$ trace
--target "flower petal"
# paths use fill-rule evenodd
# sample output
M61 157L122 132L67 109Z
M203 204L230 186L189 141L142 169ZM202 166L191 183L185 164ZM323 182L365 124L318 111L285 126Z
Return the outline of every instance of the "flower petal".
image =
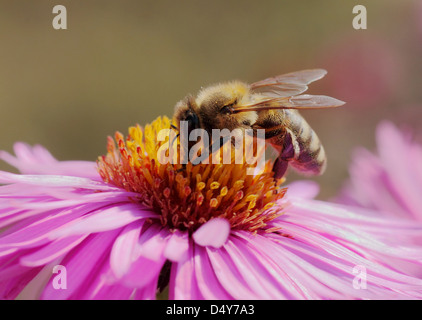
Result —
M244 299L253 300L260 299L260 295L259 292L262 291L262 287L258 286L256 292L247 282L249 275L243 276L250 271L241 264L237 264L232 260L232 256L223 248L215 249L206 246L206 248L212 267L219 282L229 295L236 299Z
M138 254L148 259L155 261L160 261L164 258L163 254L169 238L171 234L167 228L162 228L161 225L154 224L141 234L139 239L138 248Z
M210 220L204 224L197 230L194 232L193 237L195 243L201 246L210 246L215 248L219 248L224 245L228 238L230 233L230 223L225 219L220 218L216 218Z
M126 204L116 205L106 208L97 210L97 211L79 219L71 222L57 230L49 234L50 239L74 235L79 235L89 233L100 232L119 228L140 219L143 219L156 216L152 211L143 209L140 205L128 203Z
M40 272L41 268L34 268L30 269L26 268L26 272L22 274L11 275L7 277L0 279L0 299L4 300L5 299L11 300L16 298L20 293L36 275Z
M0 238L0 248L3 247L33 247L50 242L48 238L48 235L68 223L73 221L78 218L86 212L83 208L78 210L68 210L68 212L63 212L53 215L49 215L35 222L29 221L23 221L28 225L24 227L23 225L15 231Z
M319 185L315 181L307 180L300 180L298 181L294 181L291 183L287 185L287 191L286 196L289 198L293 197L305 199L311 199L317 196L319 192Z
M136 289L134 296L134 300L154 300L156 299L156 295L158 282L158 276L154 278L153 278L151 282L141 288Z
M88 235L84 235L82 236L73 236L65 238L58 239L52 242L32 253L23 256L20 260L21 265L30 267L41 266L47 264L65 254L68 252L84 240Z
M74 177L70 176L54 175L22 175L10 173L8 172L0 171L0 183L8 184L11 183L20 183L40 186L61 187L76 187L84 189L109 190L119 190L118 188L105 184L104 182L96 181L86 178Z
M189 248L189 237L187 232L183 232L176 230L170 237L164 250L164 256L168 259L175 262L180 261L186 255Z
M94 277L92 281L86 289L78 294L78 299L89 300L127 300L131 298L135 289L126 286L119 283L115 283L111 281L111 277L109 276L112 272L110 265L110 261L107 258L102 264L102 266Z
M193 256L193 248L191 245L184 259L177 263L173 263L171 268L169 288L169 300L200 300L204 299L198 288L197 284L197 280L195 274L195 270Z
M134 288L142 288L150 284L153 280L157 278L163 266L165 261L164 257L157 261L151 260L141 256L130 265L130 269L125 274L120 281L120 282L129 287Z
M140 233L143 223L143 221L135 221L125 227L121 233L117 238L113 246L111 251L110 262L111 268L114 274L117 278L121 278L130 268L130 266L134 259L134 250L138 241Z
M25 143L19 142L14 144L15 157L4 151L0 151L0 159L17 168L22 174L50 174L72 176L89 178L95 180L101 180L101 179L96 169L96 163L92 161L59 161L52 156L45 148L39 145L36 145L32 147Z
M202 295L205 299L220 300L226 300L233 299L221 285L216 276L208 257L207 251L204 247L196 246L195 249L194 261L195 267L194 265L195 274L197 281L197 286Z
M67 286L66 290L53 288L53 281L56 275L53 275L42 293L41 298L48 300L77 299L86 292L93 277L100 277L103 275L99 271L102 262L108 255L114 241L120 230L114 230L110 231L91 235L75 248L65 257L61 263L66 269Z

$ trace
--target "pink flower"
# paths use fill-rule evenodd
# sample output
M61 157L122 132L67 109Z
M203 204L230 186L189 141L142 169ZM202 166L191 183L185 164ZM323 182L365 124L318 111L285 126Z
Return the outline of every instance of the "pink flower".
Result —
M47 299L155 299L157 288L169 284L169 299L373 299L422 298L422 281L400 271L400 266L407 263L422 266L422 249L412 246L413 239L422 232L421 226L397 219L384 219L368 215L365 210L313 200L318 188L313 182L299 182L290 185L285 197L264 206L265 199L280 198L268 174L230 182L244 169L235 167L219 175L223 167L185 167L185 175L197 170L199 182L187 182L188 177L161 170L153 160L147 160L145 153L156 146L148 141L132 149L133 140L118 140L119 151L109 144L109 154L98 162L100 175L96 170L96 164L89 162L59 162L40 146L31 147L21 143L15 145L16 157L3 152L0 157L21 170L25 174L0 173L0 212L0 228L6 228L0 236L0 297L12 300L18 296ZM53 269L57 264L66 268L67 290L55 288ZM155 192L166 182L175 189L164 188L162 195ZM138 167L131 151L137 152L142 166ZM179 195L181 200L178 204L165 205ZM195 205L185 201L194 195L198 201ZM130 139L141 133L135 129L131 130ZM227 205L218 217L214 214ZM218 181L200 180L219 177ZM158 176L172 178L159 181ZM227 203L223 202L226 197L232 199ZM235 207L234 215L227 214ZM144 135L151 134L147 127Z
M385 121L379 124L376 131L377 151L376 155L362 148L356 150L350 168L350 178L340 194L338 201L342 203L364 207L382 212L386 215L407 218L422 222L422 146L412 140L410 136L401 132L390 122Z

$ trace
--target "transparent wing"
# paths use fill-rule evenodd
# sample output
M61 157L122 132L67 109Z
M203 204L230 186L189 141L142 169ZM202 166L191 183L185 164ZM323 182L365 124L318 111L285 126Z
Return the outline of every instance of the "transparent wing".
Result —
M328 96L318 95L309 95L305 94L291 97L273 98L266 98L259 102L255 103L251 105L241 106L234 107L234 113L253 111L259 111L275 109L310 109L329 108L343 106L345 102Z
M284 97L296 95L300 94L304 92L308 89L308 84L315 81L320 79L326 75L327 71L322 69L309 69L290 73L268 78L251 84L251 90L258 91L268 97Z
M328 96L320 95L309 95L305 94L303 95L295 96L288 99L291 104L286 106L287 109L291 108L294 109L305 109L324 108L328 108L337 107L341 106L345 104L345 102Z

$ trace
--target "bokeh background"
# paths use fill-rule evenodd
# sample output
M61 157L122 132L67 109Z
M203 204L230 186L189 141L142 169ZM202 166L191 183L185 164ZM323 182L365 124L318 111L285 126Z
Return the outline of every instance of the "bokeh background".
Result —
M309 93L330 95L348 102L340 109L308 111L302 113L319 135L328 153L329 163L326 175L314 179L321 184L320 199L334 196L348 175L348 166L352 150L359 145L372 149L375 145L374 131L380 120L389 119L400 126L405 126L422 133L422 1L414 0L306 1L249 1L183 1L117 1L101 0L11 1L0 0L0 149L11 151L15 140L44 145L60 160L94 160L105 151L106 137L117 130L126 133L129 125L148 123L160 115L172 115L175 103L189 93L196 93L201 87L220 81L237 79L252 82L274 75L310 68L324 68L328 70L326 78L310 86ZM368 30L354 30L352 8L358 4L366 6L368 14ZM54 30L52 9L57 3L67 8L68 30ZM300 178L291 172L288 177L290 181ZM0 169L11 169L2 163Z

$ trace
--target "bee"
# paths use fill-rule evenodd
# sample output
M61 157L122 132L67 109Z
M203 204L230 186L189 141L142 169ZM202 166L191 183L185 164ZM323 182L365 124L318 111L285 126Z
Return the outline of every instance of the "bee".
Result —
M328 96L303 94L308 88L309 84L324 77L327 72L322 69L309 69L268 78L251 84L238 81L226 82L204 88L194 98L191 94L176 104L173 119L176 129L180 131L180 121L187 121L188 133L195 129L205 129L210 135L213 129L241 129L242 133L246 129L253 129L255 133L259 129L265 130L265 138L279 154L273 165L274 177L278 179L284 176L289 164L298 172L307 175L319 175L323 173L326 167L327 160L325 151L316 133L300 114L298 110L336 107L341 106L344 102Z

